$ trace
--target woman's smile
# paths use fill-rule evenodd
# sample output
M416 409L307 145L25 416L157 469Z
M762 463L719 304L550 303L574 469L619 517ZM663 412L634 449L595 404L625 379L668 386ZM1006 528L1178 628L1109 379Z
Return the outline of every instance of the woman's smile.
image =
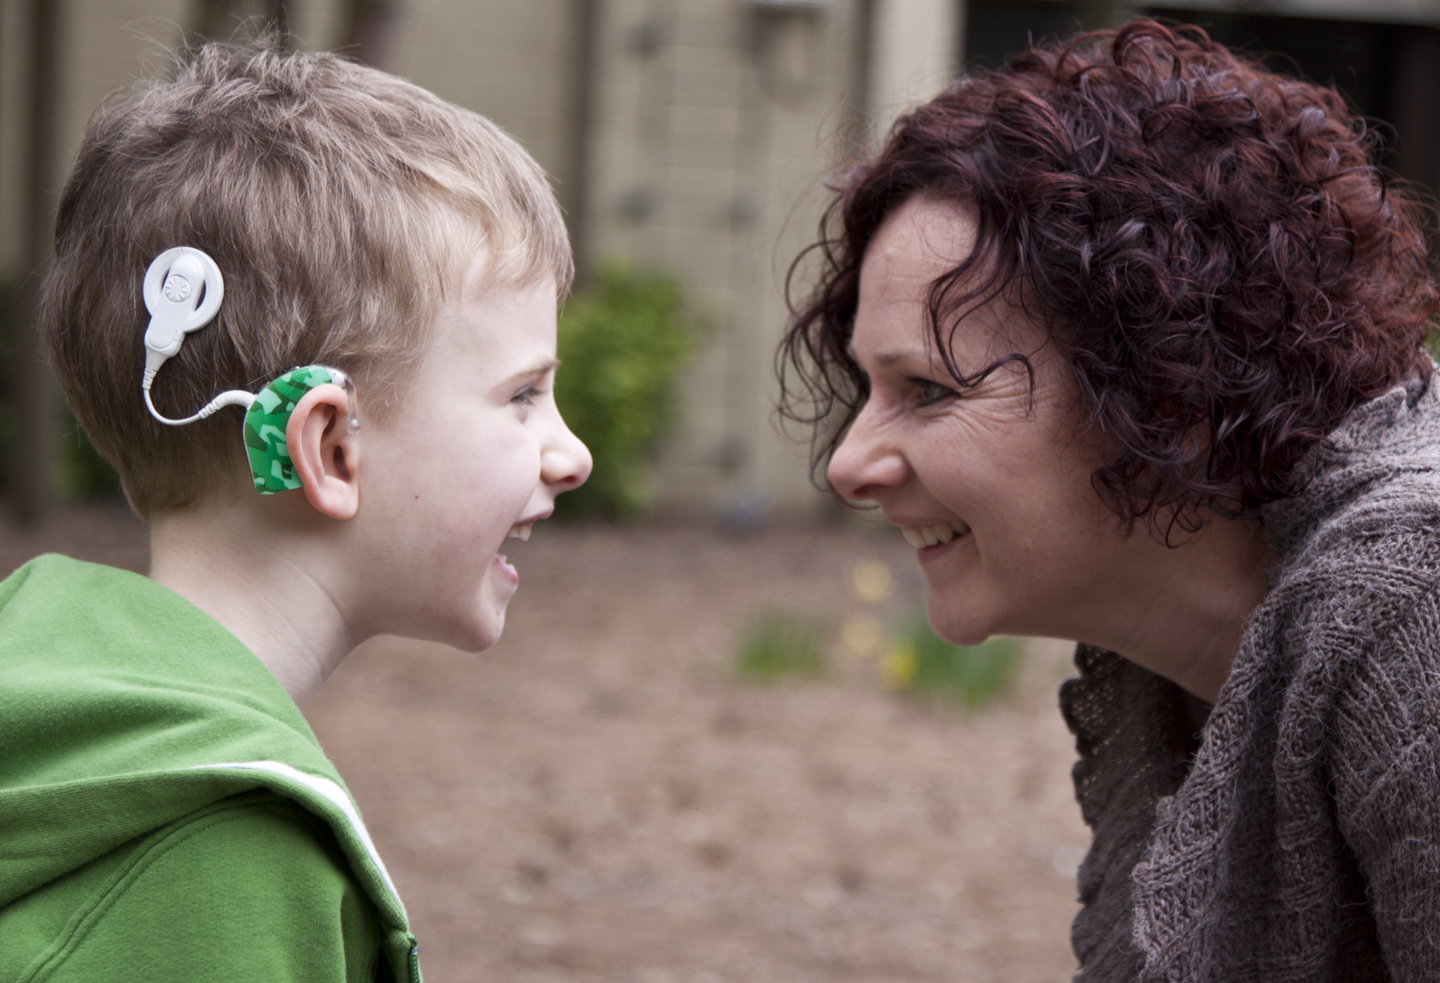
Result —
M905 524L900 526L902 534L909 544L917 549L922 550L949 543L953 540L970 532L969 525L959 520L951 522L944 522L929 524Z
M922 564L932 563L964 548L972 543L973 537L967 532L948 541L920 547L917 551L917 557Z

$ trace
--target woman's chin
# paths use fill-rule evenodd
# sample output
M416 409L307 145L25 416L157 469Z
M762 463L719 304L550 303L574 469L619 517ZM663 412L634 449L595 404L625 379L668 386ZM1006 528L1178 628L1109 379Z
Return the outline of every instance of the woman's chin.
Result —
M944 601L932 592L927 603L927 616L932 628L939 637L955 646L968 647L982 644L994 634L988 619L977 618L974 611L959 611L949 604L939 603Z

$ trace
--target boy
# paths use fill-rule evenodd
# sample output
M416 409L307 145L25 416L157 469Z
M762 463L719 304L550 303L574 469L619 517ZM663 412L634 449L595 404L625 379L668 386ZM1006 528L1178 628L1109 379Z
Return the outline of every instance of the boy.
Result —
M416 948L399 899L341 781L297 709L359 641L388 632L480 651L497 641L518 575L497 549L550 513L556 495L585 481L591 460L553 404L556 303L571 283L571 257L561 216L542 172L517 144L487 121L391 76L326 55L288 54L267 43L248 49L209 45L192 54L174 75L96 113L57 212L56 259L40 307L54 365L76 418L121 476L129 501L151 530L150 578L54 556L37 558L0 586L0 980L420 980Z

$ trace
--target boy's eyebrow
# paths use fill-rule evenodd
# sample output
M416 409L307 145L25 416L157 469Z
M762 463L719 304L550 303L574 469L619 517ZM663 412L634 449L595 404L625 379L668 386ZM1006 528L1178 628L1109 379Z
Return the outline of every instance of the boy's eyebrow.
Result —
M528 368L515 372L504 381L508 382L525 378L543 375L559 367L561 363L559 359L551 357L538 361Z

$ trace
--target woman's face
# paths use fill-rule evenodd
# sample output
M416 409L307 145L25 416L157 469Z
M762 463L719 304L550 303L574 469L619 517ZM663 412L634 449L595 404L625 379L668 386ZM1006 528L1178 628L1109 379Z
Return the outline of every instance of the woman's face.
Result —
M891 216L872 240L862 265L852 352L870 381L870 396L829 464L829 480L848 499L877 501L887 522L900 528L914 547L929 584L928 615L939 635L957 644L977 644L995 633L1077 638L1115 587L1100 575L1126 546L1115 519L1091 488L1090 476L1100 461L1093 442L1078 438L1073 378L1041 327L1016 308L999 299L963 318L953 336L953 361L967 377L1011 353L1027 355L1034 369L1033 390L1023 364L1001 367L974 389L958 389L937 355L926 314L930 284L969 255L975 236L975 220L960 207L915 197Z

